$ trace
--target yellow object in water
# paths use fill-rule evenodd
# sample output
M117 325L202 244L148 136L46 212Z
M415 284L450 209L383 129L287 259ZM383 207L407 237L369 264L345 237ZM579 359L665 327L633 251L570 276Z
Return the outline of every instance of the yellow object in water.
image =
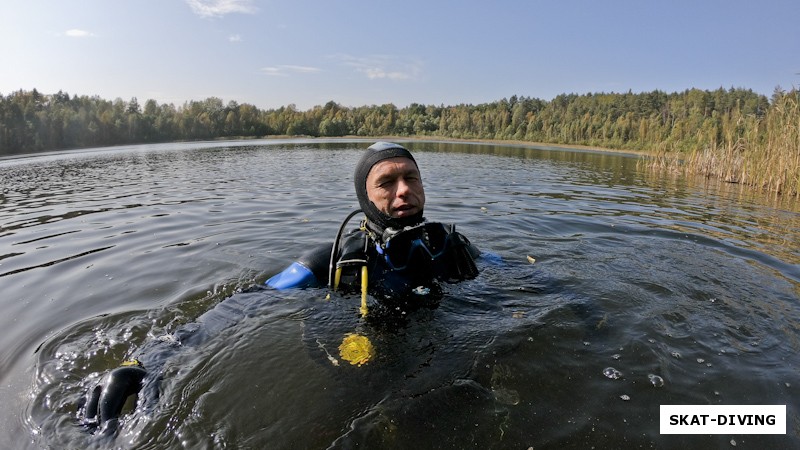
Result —
M352 365L360 366L368 362L375 354L374 348L369 339L365 336L353 333L346 335L339 347L340 357Z
M362 288L361 302L360 311L361 316L364 317L368 314L367 300L368 290L368 270L366 265L364 265L361 272Z

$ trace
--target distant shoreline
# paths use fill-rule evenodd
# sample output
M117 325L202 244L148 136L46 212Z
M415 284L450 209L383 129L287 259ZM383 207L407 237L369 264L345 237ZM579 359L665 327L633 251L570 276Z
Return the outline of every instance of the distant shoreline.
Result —
M296 139L336 141L351 141L356 140L370 142L387 141L391 142L402 141L418 141L463 143L505 145L538 148L552 148L568 150L580 150L613 153L624 153L641 156L651 155L651 151L627 149L620 149L574 144L563 144L514 140L482 139L471 139L434 136L354 136L356 135L330 137L274 135L260 137L229 137L213 139L212 142L251 140L289 140ZM193 142L191 141L173 141L177 142Z
M113 149L117 147L123 147L151 145L160 145L176 143L186 144L194 142L224 142L229 141L234 142L266 140L271 141L287 140L328 141L363 141L367 144L382 141L398 142L405 141L433 142L438 143L457 143L478 144L511 146L541 149L554 149L588 151L606 153L627 154L643 157L652 154L645 151L607 148L574 144L563 144L509 140L468 139L431 136L345 136L327 137L305 136L270 135L261 137L242 136L224 137L205 140L180 140L146 143L138 143L134 144L128 143L106 146L77 147L46 151L37 151L0 155L0 161L4 161L30 157L51 155L66 152L96 149Z
M562 144L524 141L518 140L501 140L471 139L443 138L423 136L403 137L393 136L395 137L386 137L385 139L416 140L439 142L455 142L476 143L499 144L539 148L541 147L550 148L582 150L615 153L626 153L644 156L650 152L639 150L617 149L594 146L590 146L575 144Z

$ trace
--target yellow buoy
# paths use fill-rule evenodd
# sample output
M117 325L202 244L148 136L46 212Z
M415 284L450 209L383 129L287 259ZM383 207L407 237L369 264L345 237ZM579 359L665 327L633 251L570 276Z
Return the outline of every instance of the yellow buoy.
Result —
M365 336L353 333L349 333L344 338L339 348L341 358L353 365L361 366L373 358L375 353L374 348L369 339Z

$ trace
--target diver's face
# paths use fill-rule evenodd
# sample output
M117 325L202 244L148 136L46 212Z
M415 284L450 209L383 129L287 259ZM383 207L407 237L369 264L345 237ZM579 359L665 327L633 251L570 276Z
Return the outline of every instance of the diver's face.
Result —
M419 171L415 163L410 159L403 157L393 157L378 162L371 168L366 181L366 189L368 197L381 212L393 218L403 218L415 215L423 210L425 201L424 191Z

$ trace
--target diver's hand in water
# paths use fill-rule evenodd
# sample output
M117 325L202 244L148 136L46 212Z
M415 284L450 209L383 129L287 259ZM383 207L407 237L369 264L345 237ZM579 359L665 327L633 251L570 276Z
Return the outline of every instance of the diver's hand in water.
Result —
M474 257L480 254L477 250L472 247L468 239L459 233L455 232L451 234L453 241L453 260L450 262L451 278L458 280L472 279L476 277L479 272L475 263Z
M115 431L118 419L125 402L129 396L138 394L142 387L144 378L147 372L139 362L134 360L123 363L121 367L114 369L101 379L99 383L87 392L85 405L82 410L82 424L94 430L98 429L102 433Z

